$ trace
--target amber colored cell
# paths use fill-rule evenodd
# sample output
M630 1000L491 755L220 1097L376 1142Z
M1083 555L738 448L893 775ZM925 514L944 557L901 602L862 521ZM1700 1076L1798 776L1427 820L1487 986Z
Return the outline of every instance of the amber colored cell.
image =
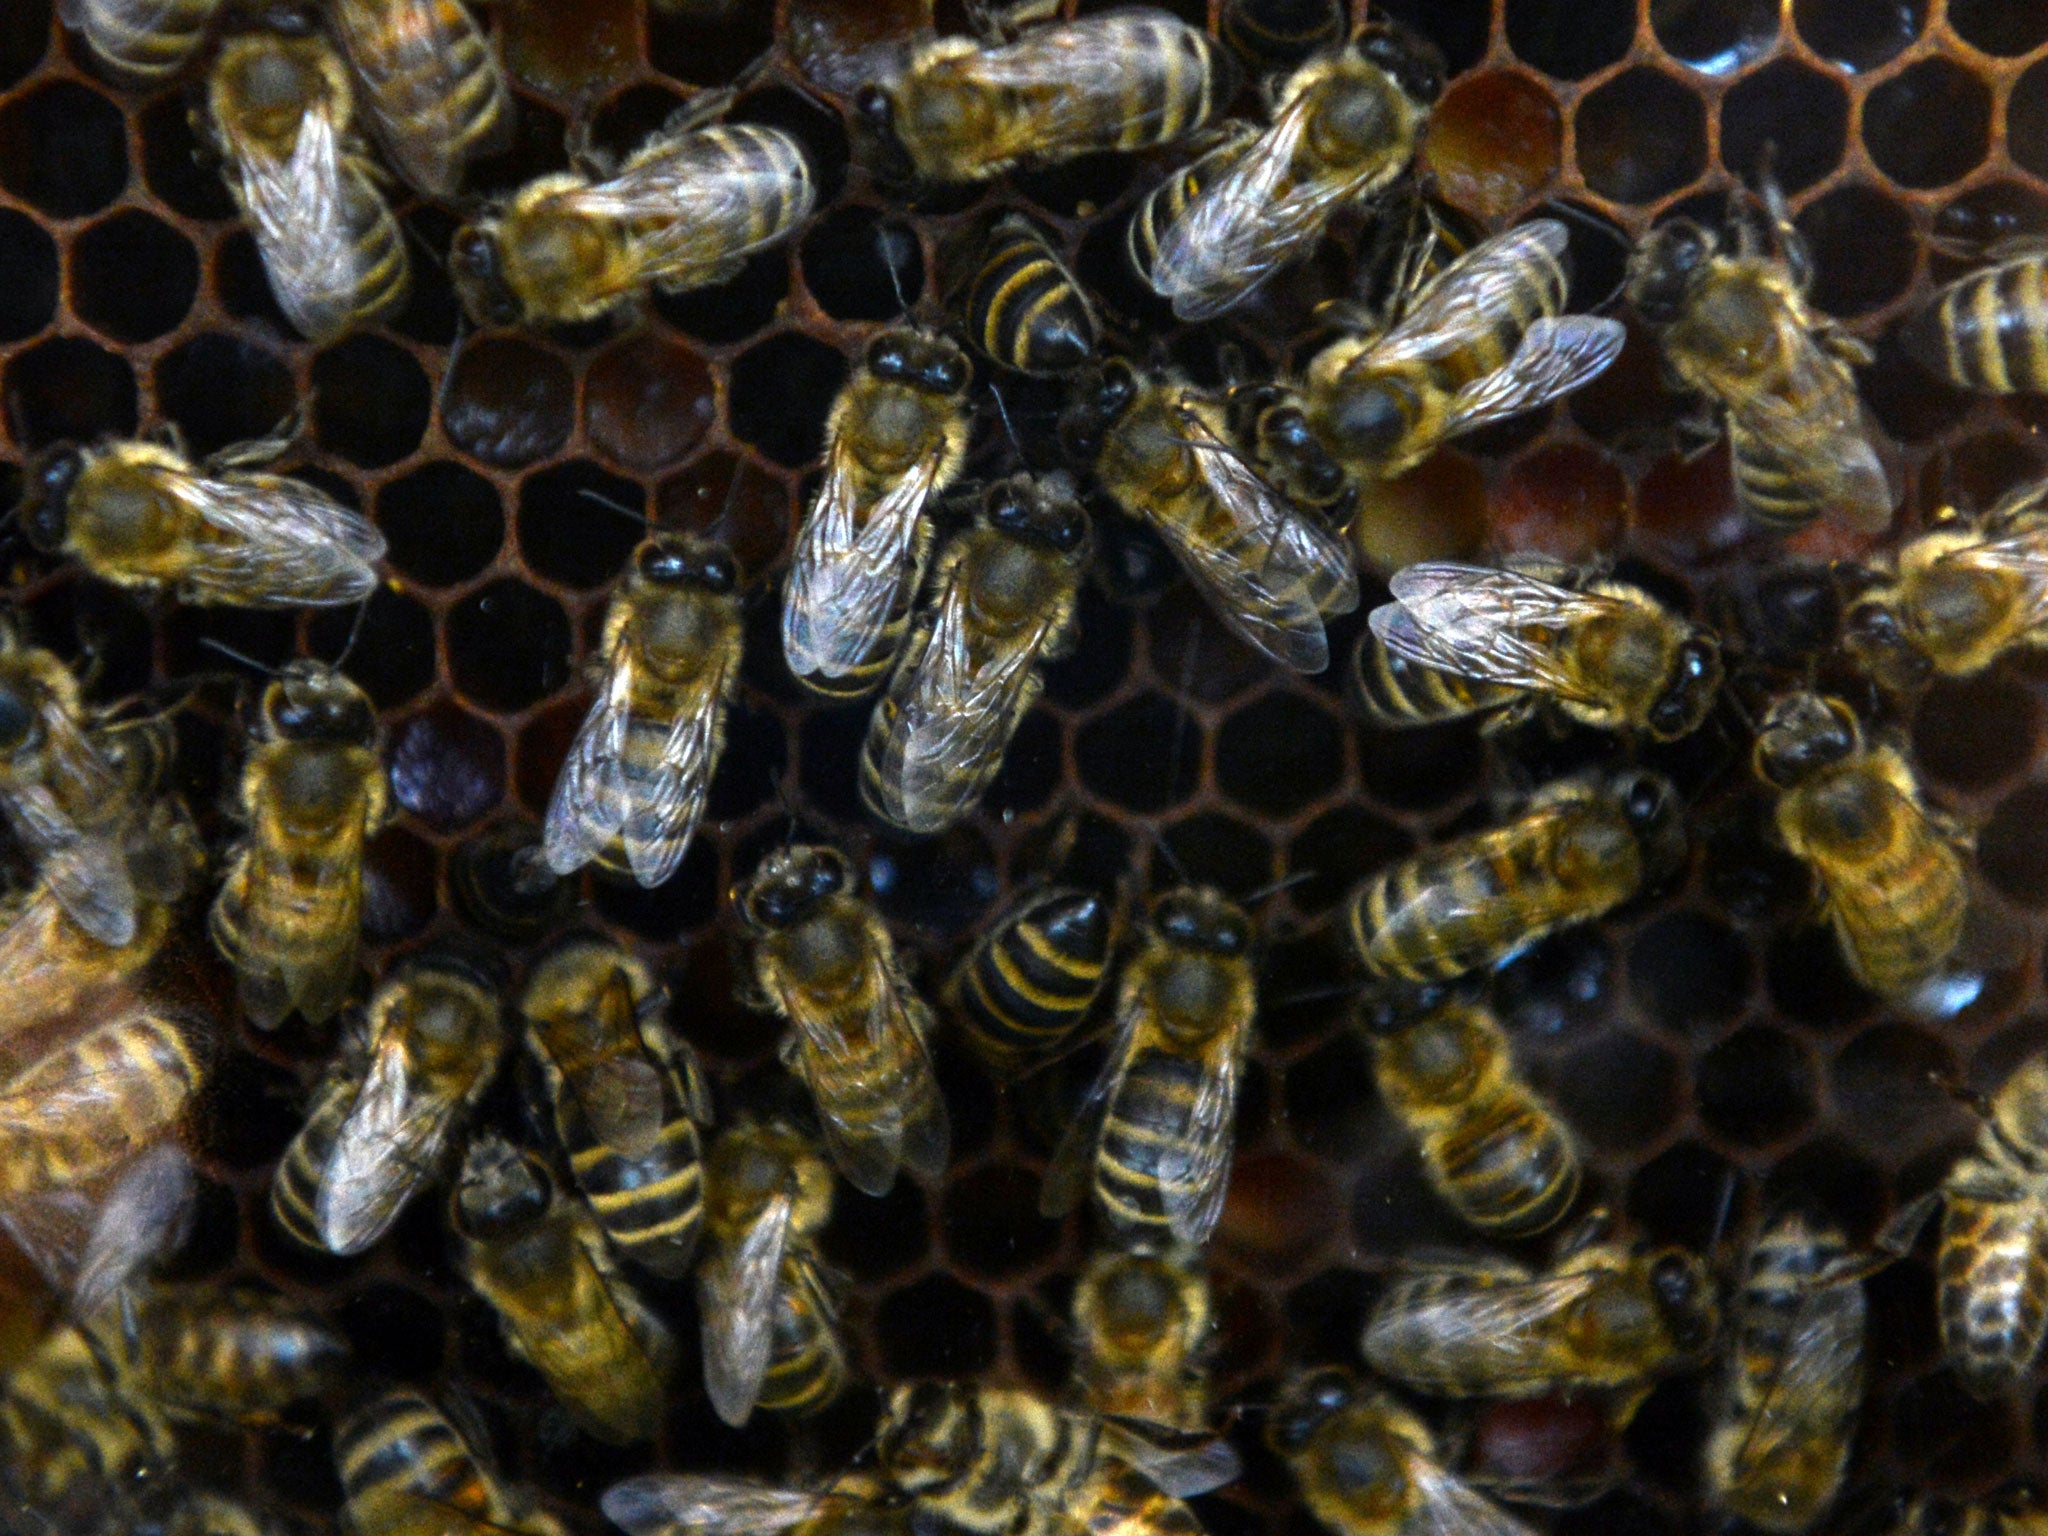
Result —
M1730 552L1749 533L1749 525L1735 495L1727 449L1723 445L1688 462L1674 455L1657 460L1643 476L1637 488L1635 533L1647 546L1681 562L1707 559Z
M738 559L743 577L766 570L778 558L791 531L790 496L788 486L749 461L726 453L708 453L662 483L657 492L655 518L661 525L678 527L725 543Z
M653 471L680 462L700 443L716 417L716 394L710 373L694 352L645 329L607 349L591 364L585 386L586 429L594 446L629 467Z
M1590 190L1620 203L1647 203L1681 190L1700 175L1706 167L1707 145L1704 110L1698 98L1675 79L1651 68L1637 66L1617 76L1587 94L1575 113L1577 164Z
M511 337L493 337L464 343L441 384L440 405L443 429L458 449L486 465L513 469L552 454L566 442L574 423L574 377L561 358L530 341Z
M1503 219L1545 188L1557 174L1561 155L1561 120L1552 96L1523 74L1494 70L1459 80L1444 96L1432 114L1423 157L1424 167L1436 176L1440 193L1457 207L1489 222Z
M1983 792L2025 771L2036 752L2040 712L2033 693L2005 669L1995 668L1972 678L1940 680L1922 699L1912 725L1915 756L1927 776L1940 785L1967 792Z
M1915 64L1873 88L1863 107L1862 132L1865 145L1878 168L1899 185L1920 188L1937 187L1956 181L1982 162L1989 148L1992 105L1990 88L1961 65L1945 58L1931 58Z
M1317 1165L1300 1158L1274 1153L1240 1159L1236 1164L1214 1242L1219 1257L1236 1266L1268 1274L1298 1271L1316 1260L1342 1228L1342 1194Z
M1613 460L1582 446L1562 446L1538 450L1515 461L1494 491L1488 512L1493 544L1505 553L1538 553L1577 563L1613 546L1625 528L1628 509L1628 482Z
M1351 535L1365 568L1385 574L1422 560L1470 558L1485 541L1487 510L1484 478L1475 461L1457 450L1445 449L1405 476L1375 485L1363 496Z
M638 68L638 4L633 0L580 0L576 6L555 5L546 0L511 0L497 8L499 48L506 68L515 77L540 92L560 98L597 97L631 76Z

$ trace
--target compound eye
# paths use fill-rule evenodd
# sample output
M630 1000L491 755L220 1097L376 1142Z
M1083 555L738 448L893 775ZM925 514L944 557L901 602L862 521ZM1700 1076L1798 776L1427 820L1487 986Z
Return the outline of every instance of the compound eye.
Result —
M843 859L835 852L818 860L808 878L808 891L813 898L822 898L838 892L846 883L848 869Z
M1663 816L1667 802L1666 787L1657 780L1648 777L1637 780L1628 790L1624 802L1625 814L1631 823L1640 827L1654 824Z
M855 109L859 116L874 128L885 131L890 128L892 120L892 105L886 90L881 85L870 85L861 89L854 98Z
M926 377L930 386L934 391L948 395L957 394L966 388L968 381L968 368L964 360L956 356L947 356L936 362L927 370Z
M0 691L0 753L12 754L26 745L34 735L36 722L35 712L19 694L11 690Z
M736 569L732 558L721 550L707 555L699 563L697 574L705 586L716 593L726 593L733 590L737 579Z
M1004 487L992 494L987 511L988 520L991 526L1012 534L1025 533L1030 527L1030 510L1021 496Z
M640 573L649 580L663 584L675 584L692 575L690 561L680 550L652 544L643 551L638 562Z
M1363 56L1383 70L1400 85L1405 94L1422 105L1432 105L1442 94L1446 81L1446 64L1433 46L1402 29L1379 27L1369 30L1360 40L1360 50Z
M890 380L903 380L910 372L909 354L905 339L899 335L889 334L878 338L870 344L866 356L867 368L877 377Z

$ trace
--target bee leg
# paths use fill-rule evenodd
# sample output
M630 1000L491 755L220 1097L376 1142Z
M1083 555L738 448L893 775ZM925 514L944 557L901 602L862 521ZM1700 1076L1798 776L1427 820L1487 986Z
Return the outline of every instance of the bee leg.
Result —
M618 158L595 143L590 118L579 114L569 125L565 134L564 146L570 165L583 175L594 180L607 180L617 172Z
M1566 1233L1560 1241L1556 1253L1558 1261L1577 1255L1600 1244L1612 1232L1614 1225L1614 1213L1605 1206L1598 1206L1588 1212L1578 1225Z
M1941 1192L1938 1188L1929 1191L1902 1206L1873 1240L1873 1253L1866 1263L1872 1265L1864 1272L1871 1273L1909 1254L1923 1228L1935 1213L1941 1201ZM1864 1278L1863 1273L1854 1278Z
M258 469L273 463L290 452L304 433L307 417L307 405L301 404L279 422L268 436L225 446L202 462L203 467L210 472Z
M1059 0L997 0L966 0L964 8L969 27L983 43L998 44L1010 41L1026 26L1056 18L1059 8Z
M1876 358L1873 349L1865 342L1831 320L1820 325L1812 331L1815 341L1831 355L1852 366L1868 366Z
M1695 462L1719 442L1723 434L1718 413L1710 403L1701 400L1674 420L1673 427L1674 444L1683 463Z

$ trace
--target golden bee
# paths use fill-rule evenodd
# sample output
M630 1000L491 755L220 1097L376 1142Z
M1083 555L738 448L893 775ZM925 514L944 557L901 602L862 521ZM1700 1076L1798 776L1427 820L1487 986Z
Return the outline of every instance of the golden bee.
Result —
M825 475L798 533L784 595L782 638L790 671L809 688L832 697L856 697L879 684L902 649L931 546L928 506L961 473L971 424L966 398L972 370L964 353L948 339L921 330L897 328L870 341L861 365L837 396L826 425Z
M781 1053L817 1101L827 1150L835 1166L862 1193L884 1195L893 1185L900 1166L930 1180L944 1171L950 1132L927 1044L932 1022L928 1006L914 991L879 914L859 895L854 872L843 855L830 847L798 845L774 851L731 898L751 936L753 977L762 1002L791 1026Z
M1559 1222L1579 1194L1582 1164L1574 1137L1556 1113L1517 1074L1506 1032L1488 1009L1466 1002L1447 1000L1412 1016L1395 1009L1374 1021L1371 1045L1379 1097L1420 1145L1424 1171L1432 1187L1467 1223L1503 1237L1529 1236L1546 1230Z
M1898 333L1905 351L1931 373L1963 388L2000 394L2048 391L2048 244L2038 236L2021 236L1998 242L1987 252L1993 263L1944 286Z
M16 1510L41 1511L60 1531L76 1524L94 1530L110 1508L123 1512L127 1500L159 1483L176 1461L177 1448L170 1421L155 1404L133 1391L124 1371L95 1331L75 1322L61 1322L44 1334L32 1353L0 1382L0 1488Z
M1265 1434L1269 1445L1292 1469L1310 1513L1335 1536L1428 1536L1455 1531L1464 1536L1526 1536L1529 1528L1457 1477L1447 1466L1427 1425L1388 1394L1366 1386L1347 1370L1329 1367L1307 1373L1287 1384Z
M46 554L75 556L92 574L122 586L168 589L184 603L260 607L357 604L377 587L375 564L385 555L385 539L368 521L306 482L264 471L290 446L283 438L233 445L203 461L193 462L175 441L111 441L87 448L60 443L33 461L20 511L21 525L33 546Z
M1382 1295L1363 1335L1364 1357L1379 1373L1428 1394L1452 1397L1536 1398L1558 1390L1615 1389L1644 1394L1652 1378L1696 1363L1712 1345L1720 1322L1714 1280L1702 1260L1680 1249L1633 1247L1600 1239L1600 1225L1590 1220L1565 1246L1551 1269L1538 1273L1507 1261L1484 1258L1424 1265L1396 1278Z
M595 859L651 888L670 878L690 847L723 746L725 719L739 676L743 638L734 559L723 547L664 533L642 544L608 611L594 671L600 690L571 747L548 809L543 846L549 868L564 876Z
M725 282L737 274L749 256L786 240L809 215L817 197L808 162L797 140L776 128L739 124L662 129L603 180L573 170L544 176L519 189L507 203L457 231L451 251L451 272L466 309L479 324L568 323L600 319L651 288L675 293Z
M1104 1418L1133 1420L1183 1434L1204 1432L1210 1427L1206 1359L1213 1347L1211 1295L1199 1252L1182 1248L1156 1253L1105 1250L1093 1256L1077 1282L1072 1303L1072 1329L1077 1345L1074 1379L1075 1396L1083 1408Z
M303 660L289 663L262 692L240 781L238 802L248 833L233 857L209 918L213 941L238 972L243 1007L258 1028L274 1028L295 1009L310 1023L323 1022L341 1006L353 977L360 938L364 847L388 816L388 795L375 713L367 696L341 673L320 663Z
M619 1275L604 1236L584 1207L560 1196L544 1164L492 1132L473 1139L453 1197L451 1220L462 1241L464 1269L471 1285L496 1311L509 1348L537 1369L579 1426L598 1439L626 1445L649 1439L661 1419L664 1389L672 1372L674 1348L668 1329Z
M346 1256L361 1253L380 1240L415 1194L445 1165L460 1127L494 1077L506 1040L496 991L474 967L451 954L431 956L395 972L380 985L359 1023L347 1033L338 1059L315 1093L308 1118L280 1160L272 1180L270 1210L281 1228L306 1246Z
M815 1247L832 1211L833 1171L805 1137L783 1122L744 1122L723 1133L707 1158L709 1250L698 1270L706 1390L721 1419L735 1427L745 1423L755 1407L802 1414L823 1408L843 1389L852 1373L838 1324L838 1282Z
M1091 549L1090 521L1064 476L1018 476L991 487L975 523L942 550L884 697L871 718L861 760L862 801L878 818L904 831L923 834L940 832L973 809L1001 767L1010 740L1042 690L1040 664L1065 656L1075 644L1074 608Z
M1382 980L1437 981L1492 966L1560 928L1593 920L1675 871L1684 861L1686 846L1682 801L1668 779L1640 769L1560 780L1538 791L1515 820L1428 849L1366 878L1347 901L1347 920L1353 949L1368 972Z
M1884 559L1874 585L1860 594L1844 612L1844 643L1861 664L1886 687L1907 693L1935 676L1972 676L2010 649L2048 644L2048 482L2020 486L1977 521L1950 515Z
M1004 366L1033 376L1059 376L1090 363L1096 354L1100 327L1091 301L1061 259L1043 230L1033 221L1013 211L992 225L980 255L979 267L968 286L963 307L967 334L986 356Z
M1165 379L1143 377L1120 360L1112 360L1079 392L1060 421L1069 454L1089 464L1111 497L1161 536L1222 621L1247 644L1297 672L1321 672L1330 659L1324 618L1349 612L1359 603L1356 572L1344 544L1291 506L1228 441L1224 408L1204 394Z
M485 1443L480 1426L463 1423L419 1392L399 1388L372 1399L336 1426L333 1451L344 1494L347 1527L363 1536L565 1536L565 1526L542 1510L530 1492L501 1483L478 1445Z
M1204 33L1160 9L1138 7L1029 27L1005 44L965 36L933 37L916 46L896 77L864 86L854 104L877 142L886 175L942 183L990 180L1020 166L1052 164L1094 152L1139 150L1167 144L1200 127L1223 108L1237 83L1228 59Z
M913 1506L892 1494L879 1479L864 1473L845 1473L821 1488L788 1488L728 1475L653 1473L630 1478L605 1491L600 1504L606 1518L632 1536L833 1536L910 1536Z
M125 81L150 86L170 79L198 55L227 0L59 0L56 13L62 25L80 34L94 56Z
M1209 320L1240 303L1277 271L1309 251L1338 210L1372 198L1404 172L1416 153L1431 105L1443 90L1445 65L1433 46L1398 25L1366 27L1348 46L1313 56L1280 85L1274 99L1273 124L1206 185L1166 231L1149 266L1149 281L1183 322Z
M346 64L318 33L292 37L257 29L226 41L211 67L206 106L208 129L224 156L223 178L255 240L272 292L289 323L318 346L396 313L410 291L410 260L404 236L379 184L380 173L353 132L353 94Z
M1712 632L1678 617L1637 587L1600 578L1570 587L1521 570L1426 562L1405 567L1390 578L1394 601L1373 610L1355 662L1360 693L1376 719L1391 726L1419 725L1491 710L1502 724L1514 723L1546 704L1573 721L1598 729L1638 731L1656 741L1672 741L1697 729L1714 701L1723 674L1719 640Z
M1074 887L1054 885L1026 893L1000 914L953 971L944 994L947 1005L966 1027L968 1039L985 1062L1002 1077L1014 1077L1033 1061L1048 1057L1072 1036L1092 1007L1107 978L1116 934L1115 905L1097 893Z
M527 1022L527 1040L541 1068L555 1129L575 1181L608 1239L623 1257L667 1279L686 1274L697 1245L705 1214L699 1126L711 1121L711 1099L692 1048L667 1027L668 994L644 963L613 944L581 935L557 943L533 968L519 1006Z
M1753 218L1737 217L1724 237L1689 219L1675 219L1654 228L1631 257L1625 291L1640 316L1659 332L1666 368L1680 385L1703 400L1706 414L1688 427L1708 442L1717 434L1715 414L1724 417L1738 498L1756 524L1772 532L1792 532L1825 513L1851 529L1875 532L1890 522L1893 493L1868 431L1852 368L1871 361L1869 348L1814 311L1807 299L1812 263L1775 187L1765 184L1768 237Z
M363 87L363 101L389 165L413 188L430 199L449 202L458 193L469 161L492 153L508 139L512 128L510 95L494 49L460 0L334 0L326 8L329 24Z
M1894 748L1866 745L1855 715L1842 701L1804 691L1781 695L1766 711L1754 748L1754 767L1763 782L1777 791L1776 826L1783 843L1810 867L1823 893L1826 913L1850 970L1867 988L1887 996L1909 991L1935 974L1961 941L1968 902L1967 872L1959 846L1929 813L1910 765Z
M1849 1251L1840 1232L1792 1210L1772 1223L1754 1246L1734 1307L1724 1399L1706 1447L1704 1466L1709 1502L1764 1531L1794 1536L1815 1524L1839 1492L1847 1468L1852 1430L1863 1397L1866 1306L1860 1280L1875 1267Z
M266 1291L196 1283L146 1286L133 1309L131 1337L116 1344L133 1387L170 1415L263 1424L292 1403L314 1398L340 1384L350 1354L345 1340L313 1315Z
M1210 888L1182 888L1155 897L1136 953L1126 961L1120 982L1114 1033L1104 1069L1072 1122L1047 1174L1040 1206L1049 1215L1070 1210L1092 1188L1096 1204L1119 1237L1143 1244L1205 1245L1222 1211L1234 1149L1237 1095L1257 1007L1252 925L1244 911Z

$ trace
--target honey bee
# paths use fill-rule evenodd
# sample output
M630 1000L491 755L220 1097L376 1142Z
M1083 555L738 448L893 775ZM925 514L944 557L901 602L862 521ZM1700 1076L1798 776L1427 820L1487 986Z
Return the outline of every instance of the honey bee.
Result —
M1844 615L1844 641L1850 651L1883 685L1902 692L1914 690L1934 675L1969 676L1984 669L2010 648L2048 644L2048 482L2019 487L1976 523L1957 515L1906 543L1886 561L1876 586L1858 596Z
M879 1196L892 1188L900 1165L929 1180L944 1170L950 1132L928 1049L930 1009L913 990L879 915L858 895L854 873L843 855L825 846L790 846L773 852L731 898L752 936L752 970L762 1001L792 1027L781 1048L784 1061L807 1085L818 1104L827 1150L835 1166L861 1192Z
M35 548L47 554L73 554L95 575L121 586L167 588L184 603L257 607L356 604L376 588L375 563L385 555L385 540L369 522L305 482L261 470L287 451L286 439L237 444L195 464L175 442L115 441L85 448L59 443L32 463L20 512L22 528Z
M178 1500L163 1528L166 1536L277 1536L280 1528L242 1503L211 1493L189 1491Z
M1077 397L1062 418L1061 430L1070 454L1092 464L1104 488L1129 512L1160 534L1224 623L1249 645L1294 670L1312 674L1328 666L1329 651L1323 619L1355 610L1359 593L1350 555L1342 542L1292 508L1228 441L1222 406L1179 384L1142 377L1121 360L1111 360Z
M1139 150L1168 144L1201 126L1225 106L1237 83L1228 59L1205 34L1162 10L1138 7L1026 28L1013 42L993 44L965 36L933 37L917 46L896 78L863 87L854 104L879 144L886 174L941 183L987 181L1022 165L1049 165L1094 152Z
M177 74L198 54L226 0L58 0L57 13L62 25L80 34L94 56L126 81L150 86Z
M1203 131L1196 141L1202 152L1189 164L1165 178L1139 202L1126 229L1126 251L1134 273L1151 285L1163 241L1200 194L1225 174L1261 135L1253 125L1230 118Z
M1355 667L1361 694L1376 719L1391 726L1418 725L1495 709L1502 724L1513 723L1545 704L1594 729L1640 731L1656 741L1671 741L1698 728L1715 698L1722 676L1719 641L1710 631L1675 616L1650 596L1625 583L1595 579L1576 589L1522 571L1430 562L1405 567L1390 578L1394 601L1372 611L1369 636L1362 638Z
M503 1484L475 1446L483 1439L479 1426L466 1428L424 1395L402 1388L373 1399L338 1425L334 1440L336 1465L344 1491L346 1526L361 1536L565 1536L565 1526L539 1508L531 1493Z
M361 1254L381 1238L414 1195L447 1159L454 1136L494 1076L506 1040L498 1000L485 978L452 954L423 959L383 981L358 1026L346 1036L340 1056L315 1093L308 1119L289 1145L273 1176L270 1209L279 1226L304 1245L342 1255Z
M1989 251L1994 263L1946 285L1899 331L1899 341L1906 353L1931 373L1963 388L2000 394L2048 391L2048 244L2038 236L2021 236L1997 242Z
M862 364L839 393L827 421L826 474L798 533L784 596L782 636L790 671L807 687L831 697L856 697L880 683L901 650L930 549L929 503L956 478L964 464L970 423L965 395L972 377L968 359L952 342L935 334L898 327L870 341Z
M1834 1500L1846 1472L1853 1426L1863 1395L1866 1305L1860 1281L1873 1267L1849 1252L1839 1231L1792 1211L1772 1224L1753 1249L1737 1303L1725 1399L1705 1451L1705 1473L1710 1502L1764 1531L1794 1536L1810 1528Z
M574 937L558 944L534 966L520 1005L528 1026L527 1038L544 1076L556 1131L574 1178L603 1231L622 1256L658 1275L676 1279L687 1272L703 1224L703 1176L698 1125L711 1122L710 1095L690 1045L672 1035L663 1019L670 999L645 964L616 946L593 937Z
M861 760L862 802L880 819L907 832L926 834L940 832L973 809L1001 766L1010 741L1043 687L1038 665L1069 653L1076 638L1072 615L1091 547L1090 523L1065 476L1018 476L992 486L976 522L943 550L889 685L870 722Z
M471 1141L452 1204L452 1220L461 1239L469 1284L496 1310L508 1347L538 1370L577 1423L589 1434L612 1443L629 1444L651 1438L660 1420L665 1386L673 1366L673 1342L666 1327L619 1275L597 1222L579 1205L560 1197L543 1163L489 1132Z
M1556 1225L1577 1197L1581 1180L1580 1154L1568 1127L1516 1074L1507 1035L1489 1010L1467 1003L1447 1000L1415 1017L1392 1016L1375 1022L1371 1043L1379 1097L1420 1145L1424 1170L1432 1187L1462 1218L1478 1228L1506 1237L1532 1236Z
M290 662L263 691L240 781L239 802L249 835L234 855L209 920L214 942L238 972L243 1007L258 1028L275 1028L295 1007L308 1022L321 1023L340 1007L353 975L359 942L365 845L387 818L388 799L375 714L369 698L343 674L318 662Z
M1120 984L1113 1041L1103 1071L1070 1126L1047 1174L1040 1205L1048 1216L1074 1208L1092 1183L1095 1200L1114 1231L1145 1246L1205 1245L1222 1211L1232 1160L1238 1087L1257 1006L1251 922L1243 911L1211 888L1185 888L1155 897L1138 951L1126 963Z
M822 1489L785 1488L738 1476L654 1473L627 1479L607 1490L600 1503L606 1518L632 1536L798 1536L911 1536L911 1506L870 1475L849 1472Z
M833 1174L806 1138L784 1123L746 1123L730 1128L712 1147L707 1164L710 1190L706 1217L712 1246L697 1274L707 1392L721 1419L736 1427L745 1423L755 1407L798 1413L816 1412L837 1396L849 1379L850 1367L838 1327L837 1282L817 1252L816 1240L831 1216Z
M1873 357L1865 345L1813 311L1806 298L1812 263L1775 187L1766 184L1763 195L1777 252L1771 253L1753 219L1735 218L1732 237L1722 238L1692 220L1675 219L1652 230L1631 258L1625 291L1638 312L1659 333L1667 368L1679 383L1724 416L1738 497L1755 523L1772 532L1793 532L1825 512L1853 530L1876 532L1890 522L1892 490L1868 433L1852 370ZM1716 430L1710 416L1699 425L1708 442Z
M662 884L678 869L692 840L723 745L725 716L737 684L743 640L733 557L723 548L683 536L659 535L644 543L608 611L595 672L601 691L577 734L549 805L543 847L550 869L565 876L594 859L634 877L643 888Z
M1267 1431L1267 1442L1293 1471L1311 1514L1335 1536L1435 1536L1446 1531L1468 1536L1526 1536L1529 1528L1458 1478L1445 1466L1428 1426L1386 1393L1367 1388L1348 1370L1324 1367L1299 1377L1285 1389Z
M1711 1347L1719 1323L1713 1276L1698 1257L1677 1248L1647 1249L1598 1240L1599 1223L1589 1221L1548 1272L1537 1273L1506 1261L1486 1258L1423 1266L1396 1278L1382 1296L1363 1334L1364 1357L1379 1373L1437 1396L1527 1398L1564 1390L1623 1388L1645 1393L1650 1379L1694 1363Z
M1397 25L1365 28L1349 45L1308 59L1280 86L1274 99L1273 124L1204 187L1161 238L1148 274L1152 285L1184 322L1208 320L1239 304L1274 273L1310 249L1338 209L1370 199L1401 175L1415 155L1431 106L1443 90L1445 64L1430 44Z
M651 288L672 293L723 283L736 275L749 256L785 240L811 213L817 194L805 153L793 137L775 128L738 124L662 129L602 181L575 171L546 175L522 187L507 204L457 231L451 251L451 272L466 309L479 324L570 323L599 319Z
M1040 376L1061 376L1087 364L1097 353L1099 325L1092 304L1039 226L1021 214L1009 213L992 226L981 253L979 269L968 288L964 308L966 332L984 354L997 363L1023 373Z
M75 1322L62 1322L45 1333L32 1354L0 1382L0 1484L13 1510L41 1512L54 1530L97 1529L108 1509L152 1487L175 1463L177 1447L169 1420L155 1405L132 1390L124 1372L94 1330Z
M1686 855L1683 808L1674 786L1658 773L1623 769L1612 774L1559 780L1537 792L1516 820L1433 847L1366 878L1347 901L1347 920L1354 951L1371 975L1386 980L1438 981L1492 966L1560 928L1595 919L1676 870Z
M1888 996L1908 991L1933 975L1955 949L1962 935L1969 893L1963 855L1929 815L1911 768L1894 748L1866 745L1854 714L1839 700L1797 691L1772 701L1753 750L1755 771L1777 793L1776 826L1785 845L1811 868L1824 894L1826 913L1851 972L1870 990Z
M273 295L289 322L316 346L393 314L404 304L410 288L410 263L403 233L379 185L379 172L352 133L353 96L346 64L319 34L291 37L259 29L225 42L212 68L206 105L210 129L224 156L223 176L255 239Z
M330 24L363 87L364 103L389 163L402 179L427 198L448 202L458 193L468 162L493 152L509 137L512 125L510 97L494 49L460 0L334 0L326 9Z
M2016 1500L2001 1503L1963 1504L1933 1495L1917 1495L1904 1500L1887 1536L2037 1536L2048 1527L2048 1513L2037 1504Z
M1079 1344L1074 1372L1076 1395L1083 1408L1103 1418L1134 1420L1175 1432L1198 1433L1209 1427L1205 1359L1212 1346L1212 1314L1208 1284L1198 1252L1180 1248L1156 1254L1108 1250L1094 1255L1078 1281L1072 1303L1073 1331Z
M277 1412L293 1403L319 1396L340 1382L350 1354L345 1340L315 1317L275 1295L247 1287L222 1288L212 1283L147 1286L135 1306L130 1336L115 1345L132 1386L172 1417L209 1418L257 1424L274 1420Z
M1347 7L1339 0L1224 0L1218 23L1219 37L1242 62L1259 72L1294 68L1312 55L1342 46L1347 30Z
M945 992L946 1003L966 1026L967 1036L983 1060L1002 1077L1014 1077L1031 1061L1048 1056L1068 1040L1092 1007L1108 975L1116 929L1114 905L1095 892L1064 886L1052 886L1025 895L1000 914L952 973Z

